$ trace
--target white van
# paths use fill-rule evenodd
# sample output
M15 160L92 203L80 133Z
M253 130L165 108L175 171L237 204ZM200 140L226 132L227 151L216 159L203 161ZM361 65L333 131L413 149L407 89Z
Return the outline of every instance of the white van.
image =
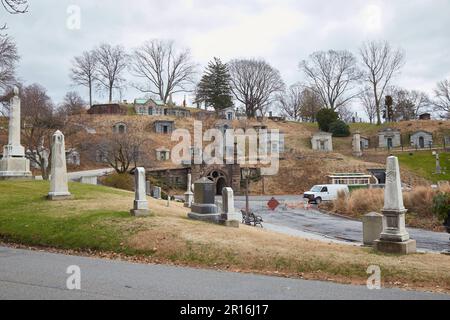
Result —
M309 202L314 202L319 205L323 201L332 201L338 199L338 192L343 192L348 195L349 189L347 185L316 185L308 192L304 192L304 199L308 199Z

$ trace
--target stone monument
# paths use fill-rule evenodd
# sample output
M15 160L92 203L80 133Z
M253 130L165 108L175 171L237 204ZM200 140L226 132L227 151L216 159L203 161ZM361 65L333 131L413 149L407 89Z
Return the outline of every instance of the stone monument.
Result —
M222 189L222 203L223 211L221 217L221 224L232 227L239 227L239 223L241 219L240 214L236 212L234 205L234 192L232 188L226 188Z
M391 155L387 160L386 181L384 207L382 212L384 217L383 222L383 231L380 236L380 239L375 241L374 244L375 249L379 251L388 253L407 254L416 253L416 241L411 239L406 229L405 216L407 211L404 206L398 158Z
M194 195L191 188L192 182L192 176L193 175L189 174L187 176L187 192L185 192L184 197L185 195L185 200L184 207L191 208L193 200L193 195Z
M152 189L152 194L153 198L160 200L162 199L162 191L161 187L154 186Z
M205 177L198 180L194 183L194 202L191 207L191 212L187 215L191 219L219 223L221 219L221 215L218 213L218 209L215 203L215 185L212 181Z
M135 169L135 197L133 209L130 212L132 216L138 216L140 217L145 216L149 216L150 214L148 203L146 195L146 173L144 168L140 167Z
M360 132L355 132L354 136L353 137L353 156L358 157L362 157L361 142L361 136Z
M48 195L48 200L66 200L72 198L68 188L68 180L66 163L65 142L64 136L61 131L57 130L52 137L51 173L50 184L50 191Z
M383 230L383 215L375 212L367 214L362 217L363 227L363 244L366 246L373 246L375 240L378 240Z
M30 161L25 156L25 150L21 143L21 104L19 96L19 89L15 87L13 92L13 96L10 101L9 129L8 136L8 145L4 146L3 153L3 157L0 161L0 180L13 179L32 179L32 174L30 170Z

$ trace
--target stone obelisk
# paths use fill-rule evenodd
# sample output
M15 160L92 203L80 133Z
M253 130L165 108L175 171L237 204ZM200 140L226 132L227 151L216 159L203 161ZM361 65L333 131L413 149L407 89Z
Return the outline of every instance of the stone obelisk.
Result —
M13 92L13 96L10 101L10 108L8 145L4 146L3 153L3 157L0 161L0 179L31 179L32 175L30 169L30 161L25 156L25 150L21 143L21 104L19 96L19 90L16 86Z
M72 196L68 188L68 181L66 161L65 146L65 140L64 136L61 131L57 130L52 137L51 174L50 187L50 191L48 195L48 200L64 200L71 199Z
M380 239L374 242L374 246L376 250L387 253L408 254L416 252L416 241L411 239L406 229L405 216L407 211L404 206L401 182L400 175L399 162L397 157L391 156L387 160L386 182L383 214L383 231L380 236Z
M148 203L146 195L146 175L145 168L141 167L137 167L134 172L135 178L135 197L133 209L130 211L131 215L136 216L149 216L150 214Z
M187 176L187 190L184 195L185 196L185 200L184 207L191 208L193 201L193 197L194 195L192 191L192 176L193 175L189 174Z

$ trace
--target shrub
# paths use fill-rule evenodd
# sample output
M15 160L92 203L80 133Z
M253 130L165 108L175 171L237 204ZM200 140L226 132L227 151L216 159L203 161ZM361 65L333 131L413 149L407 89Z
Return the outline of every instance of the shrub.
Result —
M121 174L116 173L109 175L106 177L101 179L102 184L109 187L126 190L131 191L135 190L134 189L134 176L127 173Z
M329 129L332 134L333 132L333 136L336 137L346 137L350 136L350 129L348 125L344 122L340 120L337 120L330 124Z
M338 113L330 109L321 109L317 114L317 120L319 127L319 129L325 132L330 132L330 124L331 124L339 119Z
M433 197L433 213L437 216L440 221L447 221L449 217L450 205L450 194L448 193L442 193L442 192Z

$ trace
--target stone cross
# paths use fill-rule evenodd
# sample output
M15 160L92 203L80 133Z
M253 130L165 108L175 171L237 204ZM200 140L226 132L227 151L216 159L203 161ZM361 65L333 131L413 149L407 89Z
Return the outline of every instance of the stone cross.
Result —
M232 188L226 188L222 189L222 204L223 208L222 219L228 221L241 221L239 213L236 212L234 205L234 192Z
M51 174L50 191L48 195L48 200L66 200L72 198L68 188L68 182L66 162L65 145L65 140L64 136L62 132L57 130L52 137L52 153Z
M134 206L132 210L130 211L131 215L136 216L149 216L150 212L146 195L146 173L144 168L140 167L135 169L135 195Z
M380 251L392 253L401 253L406 254L416 252L416 242L411 240L406 228L405 216L407 211L404 206L401 180L400 175L399 161L397 157L392 156L387 159L386 181L384 201L384 208L382 211L384 217L383 222L383 231L380 236L380 240L375 241L375 248Z
M30 171L30 161L25 158L25 150L21 143L20 137L21 133L21 102L19 96L19 90L16 86L14 89L13 96L10 101L9 127L8 136L8 145L4 146L3 153L3 157L0 161L0 179L23 178L31 178L32 175Z
M356 132L353 137L353 155L356 157L360 157L362 156L361 143L361 137L360 132Z
M187 176L187 190L185 194L185 200L184 207L190 208L192 206L193 198L193 193L191 190L192 180L192 176L193 175L189 174Z

